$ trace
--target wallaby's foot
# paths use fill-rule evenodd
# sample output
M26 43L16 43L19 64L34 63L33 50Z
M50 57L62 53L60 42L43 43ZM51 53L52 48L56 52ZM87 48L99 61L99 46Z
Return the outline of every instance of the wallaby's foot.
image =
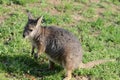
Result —
M72 76L72 70L67 70L66 77L62 80L71 80Z
M71 78L70 77L66 77L62 80L71 80Z
M34 53L34 59L36 59L36 61L39 57L38 53Z

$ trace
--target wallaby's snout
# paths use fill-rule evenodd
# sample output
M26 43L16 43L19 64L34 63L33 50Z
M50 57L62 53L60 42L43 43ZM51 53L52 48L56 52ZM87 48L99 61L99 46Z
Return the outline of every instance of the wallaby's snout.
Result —
M24 29L24 31L23 31L23 38L26 38L31 36L32 32L34 31L34 26L30 24L30 25L27 24ZM31 25L31 26L30 25Z
M23 32L23 38L25 38L25 34Z
M25 38L28 34L29 36L28 31L27 33L24 29L23 34L23 38Z
M28 35L29 37L29 35L32 30L31 31L27 25L29 24L27 24L24 29L23 32L23 38L26 38Z

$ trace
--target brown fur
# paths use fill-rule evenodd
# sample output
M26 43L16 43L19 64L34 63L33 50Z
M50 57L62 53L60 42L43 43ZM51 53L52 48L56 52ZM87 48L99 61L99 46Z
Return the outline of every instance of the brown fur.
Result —
M101 60L90 62L86 64L83 64L82 61L82 49L78 39L72 34L66 30L56 27L52 26L40 26L40 24L42 20L42 18L34 19L33 18L29 12L28 15L28 22L25 27L23 34L23 37L28 37L32 43L33 49L32 47L32 52L31 54L37 59L39 55L40 54L44 52L45 52L48 57L50 61L50 65L49 67L50 69L54 68L54 63L57 63L63 66L66 71L66 78L65 76L64 80L70 80L72 76L71 74L74 69L79 68L90 68L95 66L96 65L109 61L110 60ZM37 48L37 53L34 53L34 49Z

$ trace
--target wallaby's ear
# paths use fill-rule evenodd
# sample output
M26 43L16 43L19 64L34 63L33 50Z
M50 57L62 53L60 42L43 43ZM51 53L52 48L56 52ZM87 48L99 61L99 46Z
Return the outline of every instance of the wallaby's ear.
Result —
M42 16L38 18L37 21L36 28L40 27L43 17L44 16Z
M28 20L33 19L33 17L29 10L27 10Z

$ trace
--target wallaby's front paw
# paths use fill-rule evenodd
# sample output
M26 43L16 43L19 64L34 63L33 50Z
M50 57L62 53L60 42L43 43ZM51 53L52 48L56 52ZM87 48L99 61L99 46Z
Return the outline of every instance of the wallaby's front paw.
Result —
M34 59L38 59L39 58L38 53L34 53Z
M34 55L34 53L31 53L31 57L35 56Z

